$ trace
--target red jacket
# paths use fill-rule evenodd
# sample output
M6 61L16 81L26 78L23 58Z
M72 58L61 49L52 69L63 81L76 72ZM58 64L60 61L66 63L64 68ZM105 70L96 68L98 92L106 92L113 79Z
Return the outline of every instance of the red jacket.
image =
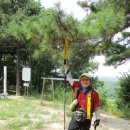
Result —
M78 107L80 108L84 108L86 111L87 105L87 100L86 102L87 97L87 93L83 94L81 89L80 91L77 98L78 102ZM93 90L92 92L91 99L91 104L92 106L91 107L93 111L97 109L97 107L98 109L100 105L99 100L99 96L97 92L98 91ZM80 88L80 86L78 82L74 82L72 86L71 87L73 91L78 88Z

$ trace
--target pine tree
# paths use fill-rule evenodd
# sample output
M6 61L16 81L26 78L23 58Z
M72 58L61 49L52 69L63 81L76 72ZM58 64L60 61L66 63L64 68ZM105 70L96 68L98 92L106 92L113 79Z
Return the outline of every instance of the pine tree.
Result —
M89 53L103 54L106 56L107 60L106 59L106 64L111 65L117 66L124 63L130 59L130 32L126 30L130 27L130 1L128 0L102 0L100 1L95 3L95 2L88 4L87 1L81 2L79 2L80 6L82 6L85 11L88 7L91 11L90 15L87 15L83 25L84 25L84 33L85 31L88 37L89 35L89 40L86 40L86 43L88 43L88 47L92 48L94 50ZM122 34L122 37L117 39L113 39L116 34L117 34L120 33ZM84 47L83 46L85 52L85 50L87 51L87 45L86 48Z

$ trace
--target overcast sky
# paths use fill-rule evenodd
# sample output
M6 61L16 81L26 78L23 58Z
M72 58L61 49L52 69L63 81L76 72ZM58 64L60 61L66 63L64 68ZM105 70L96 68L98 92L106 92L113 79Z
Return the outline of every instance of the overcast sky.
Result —
M82 20L85 16L86 12L80 7L77 4L77 0L41 0L42 5L47 8L53 7L56 2L60 1L61 2L61 6L63 10L69 14L71 14L69 13L73 14L74 17L80 19L78 20ZM129 68L130 70L130 61L129 61L126 63L120 66L115 69L114 68L113 66L107 67L109 66L105 66L103 65L105 61L105 60L104 56L96 56L95 59L97 61L100 63L98 70L95 74L96 75L100 77L105 76L112 76L114 77L119 76L119 73L127 72L128 70ZM99 1L97 0L90 0L93 1ZM130 29L127 30L130 31ZM117 35L116 37L118 37Z

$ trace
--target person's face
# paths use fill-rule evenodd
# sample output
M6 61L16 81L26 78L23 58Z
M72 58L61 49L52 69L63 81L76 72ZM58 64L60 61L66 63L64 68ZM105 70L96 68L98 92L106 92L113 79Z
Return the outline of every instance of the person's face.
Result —
M82 86L82 87L86 88L89 87L90 83L90 78L85 76L83 76L82 78L81 76L80 82Z

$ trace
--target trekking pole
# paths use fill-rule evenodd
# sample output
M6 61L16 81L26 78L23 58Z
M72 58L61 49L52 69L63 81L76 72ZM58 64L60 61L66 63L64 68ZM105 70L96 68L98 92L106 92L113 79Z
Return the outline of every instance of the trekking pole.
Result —
M65 73L65 77L64 81L65 79L64 84L64 130L65 130L65 128L66 124L65 126L66 120L66 75Z
M66 87L67 81L66 83L67 73L65 71L64 84L64 130L65 130L66 124L65 126L66 120ZM69 40L65 39L64 44L64 61L68 60L67 59L68 53L67 55L68 51L68 41Z
M94 127L94 130L96 130L96 124Z

